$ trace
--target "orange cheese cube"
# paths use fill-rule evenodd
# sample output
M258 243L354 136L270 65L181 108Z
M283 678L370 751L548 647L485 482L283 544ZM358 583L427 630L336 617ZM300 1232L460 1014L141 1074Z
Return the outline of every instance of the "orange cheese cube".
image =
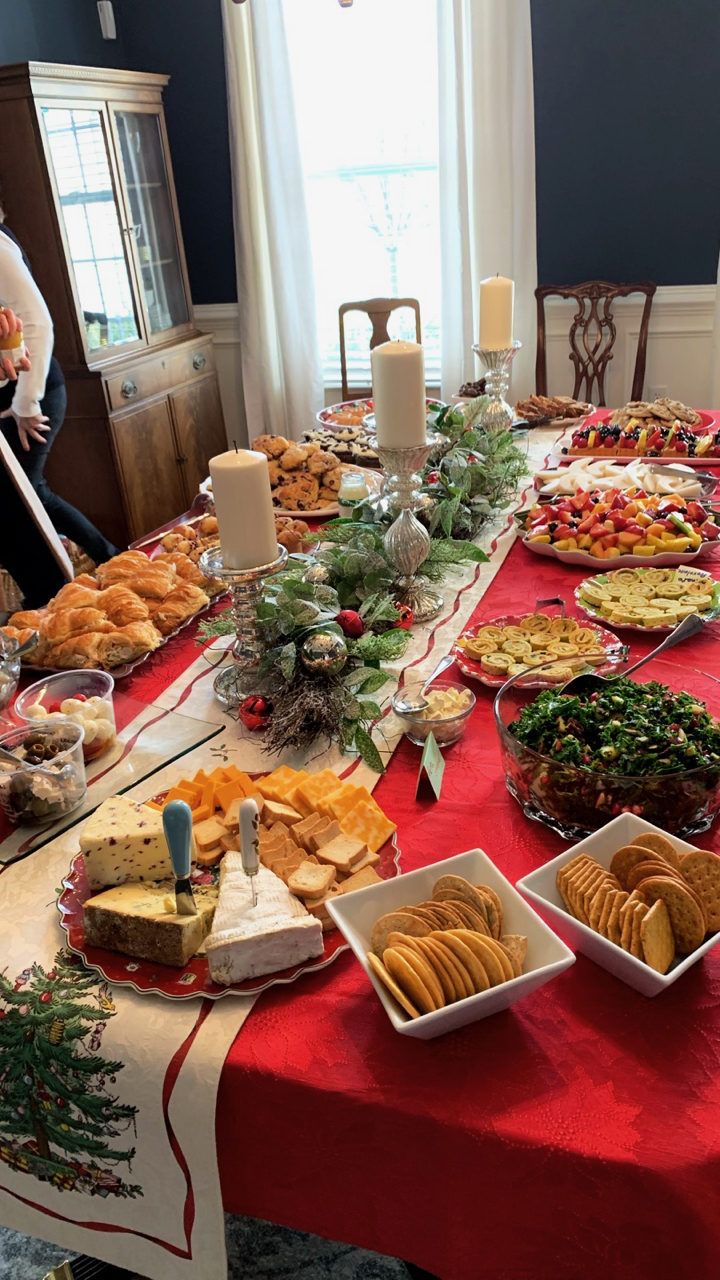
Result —
M192 812L193 823L201 822L214 816L214 808L212 809L208 805L201 803Z
M245 796L245 790L242 782L237 779L233 779L217 787L215 793L216 805L220 807L224 813L228 809L232 801L238 798Z
M376 854L391 836L396 829L396 825L386 817L374 801L371 809L364 800L360 800L341 820L341 827L344 833L357 839L365 844L372 854Z
M164 804L167 804L175 800L182 800L189 804L191 809L195 807L198 801L197 792L188 790L185 785L178 784L177 786L171 788L166 795Z

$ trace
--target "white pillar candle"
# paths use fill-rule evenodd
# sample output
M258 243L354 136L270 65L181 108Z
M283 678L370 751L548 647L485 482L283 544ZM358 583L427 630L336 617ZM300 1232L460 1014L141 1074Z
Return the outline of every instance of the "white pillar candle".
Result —
M255 451L234 449L210 459L209 467L224 562L227 568L248 569L271 563L279 556L267 459L264 454Z
M403 448L425 444L427 436L427 417L425 397L425 379L423 350L421 345L405 341L392 341L377 346L371 353L373 395L377 437L380 447Z
M479 333L478 345L481 349L492 350L511 348L513 341L514 282L510 279L498 275L481 280L480 289Z

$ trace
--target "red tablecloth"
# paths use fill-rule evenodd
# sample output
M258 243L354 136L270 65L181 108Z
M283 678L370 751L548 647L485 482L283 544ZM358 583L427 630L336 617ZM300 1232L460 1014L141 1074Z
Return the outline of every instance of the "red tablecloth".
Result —
M228 1056L217 1103L217 1140L226 1208L405 1257L447 1280L550 1280L631 1280L715 1274L720 1240L720 957L716 952L656 1000L647 1000L585 959L515 1009L436 1041L424 1043L397 1036L353 957L345 954L330 970L298 987L272 992L259 1001ZM525 819L504 788L491 713L492 695L480 687L478 705L465 739L448 753L442 800L418 805L413 798L418 751L404 741L375 795L398 825L405 870L480 844L512 881L563 849L562 838ZM568 600L583 573L533 556L517 543L476 613L484 619L531 607L536 598L561 594ZM703 671L720 672L716 636L704 635L670 655L664 676L677 687L694 687L720 713L720 690ZM649 647L643 640L632 646L638 655ZM718 835L698 840L711 848Z

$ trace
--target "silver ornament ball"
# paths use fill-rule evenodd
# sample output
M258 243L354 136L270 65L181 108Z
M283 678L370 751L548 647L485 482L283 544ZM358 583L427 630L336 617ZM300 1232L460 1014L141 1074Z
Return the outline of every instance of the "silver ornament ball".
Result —
M322 585L327 583L329 579L329 571L325 566L318 563L311 563L302 575L304 581L313 585Z
M306 670L313 674L336 675L343 669L347 660L348 652L344 638L336 633L327 631L318 631L310 635L303 641L300 651L300 658Z

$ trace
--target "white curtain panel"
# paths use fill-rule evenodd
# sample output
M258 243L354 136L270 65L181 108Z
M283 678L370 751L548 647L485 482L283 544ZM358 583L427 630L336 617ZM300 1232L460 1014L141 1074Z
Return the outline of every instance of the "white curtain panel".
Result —
M479 280L498 273L515 280L514 336L524 344L513 365L512 392L514 398L533 392L536 336L534 291L537 281L534 120L530 0L437 0L439 43L441 238L442 250L442 384L446 398L465 381L482 376L479 362L471 351L478 334Z
M711 404L720 404L720 260L717 264L717 286L715 290L715 329L712 335L712 389Z
M312 259L281 0L264 0L243 4L223 0L224 39L227 76L243 391L249 438L265 432L296 438L313 425L314 415L324 402L316 319Z

